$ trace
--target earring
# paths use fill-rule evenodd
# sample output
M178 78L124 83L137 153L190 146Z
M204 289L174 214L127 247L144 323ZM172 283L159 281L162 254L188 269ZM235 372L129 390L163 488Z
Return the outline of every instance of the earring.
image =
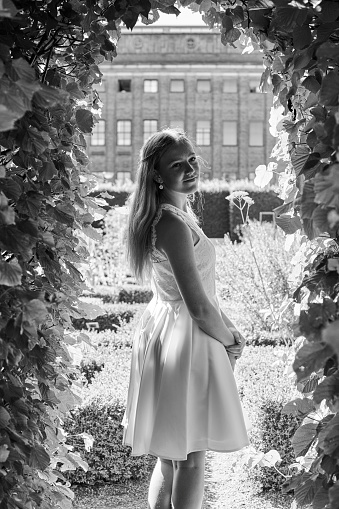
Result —
M164 187L161 182L159 185L159 189L161 189L161 191Z

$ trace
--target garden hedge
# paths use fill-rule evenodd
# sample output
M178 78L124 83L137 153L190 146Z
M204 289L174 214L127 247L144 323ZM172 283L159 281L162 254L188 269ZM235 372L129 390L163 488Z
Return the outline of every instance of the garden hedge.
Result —
M103 314L98 316L94 319L82 318L72 318L72 323L75 329L78 330L89 328L94 328L100 331L109 330L116 331L122 322L129 322L140 309L140 305L136 303L136 305L124 303L117 303L119 304L114 304L103 306ZM93 324L92 326L86 324Z
M209 238L223 238L226 233L230 233L233 238L236 238L234 231L237 225L241 223L241 217L239 211L231 205L229 201L225 199L232 191L239 190L247 191L255 202L250 209L250 218L259 219L259 212L272 212L272 210L284 202L277 196L276 188L272 187L262 190L249 181L237 181L229 183L223 180L212 179L214 180L201 182L200 188L202 201L202 210L200 210L198 199L193 204L193 208L197 213L201 220L201 225L204 232ZM91 196L103 196L108 204L105 208L108 210L115 206L124 206L129 195L133 190L133 183L128 185L116 186L101 184L96 191L91 192ZM97 227L103 226L103 221L98 221L92 224Z
M121 286L96 286L93 291L87 294L89 297L101 299L105 303L124 303L135 304L148 303L152 298L153 294L152 290L148 287L141 286L136 284L130 284L126 283Z

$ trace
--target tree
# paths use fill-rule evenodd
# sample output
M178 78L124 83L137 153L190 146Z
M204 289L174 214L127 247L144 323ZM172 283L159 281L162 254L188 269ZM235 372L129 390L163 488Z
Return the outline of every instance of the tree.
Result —
M140 17L144 23L156 22L160 11L177 15L181 12L174 0L4 0L0 5L0 353L0 486L1 508L71 507L72 494L61 472L80 464L87 467L66 445L62 429L62 416L76 402L76 378L71 359L84 336L75 334L70 317L84 316L89 311L77 300L85 285L80 268L87 255L85 236L98 239L91 225L96 214L101 214L100 201L87 196L95 181L88 172L85 136L90 134L100 112L100 100L94 86L101 81L100 62L114 58L122 22L131 30ZM219 27L223 44L242 43L248 52L255 48L263 51L265 69L261 82L262 91L272 86L275 99L271 117L271 131L279 138L271 157L286 162L286 170L278 176L284 188L285 203L277 212L279 224L290 234L302 227L310 241L304 255L305 276L294 297L302 304L297 334L303 337L294 365L304 395L316 404L326 399L332 410L313 427L307 423L298 430L294 442L297 454L315 452L314 460L291 480L287 489L294 489L298 506L314 502L314 507L336 507L339 488L337 459L339 447L337 402L339 395L337 356L339 351L337 309L339 253L337 248L339 172L338 154L339 62L339 4L334 0L204 0L195 2L184 0L180 4L200 13L209 27ZM325 233L327 238L321 242L316 239Z

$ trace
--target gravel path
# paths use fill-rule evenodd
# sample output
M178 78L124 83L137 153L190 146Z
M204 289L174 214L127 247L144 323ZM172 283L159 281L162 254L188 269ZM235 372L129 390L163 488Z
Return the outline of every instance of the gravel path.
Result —
M205 494L203 509L289 509L292 501L291 497L284 496L279 493L272 493L262 494L259 487L249 480L243 467L239 465L232 466L237 457L237 453L226 454L207 452L206 471ZM147 509L147 496L148 480L141 482L131 482L125 485L113 485L92 489L77 490L75 509Z

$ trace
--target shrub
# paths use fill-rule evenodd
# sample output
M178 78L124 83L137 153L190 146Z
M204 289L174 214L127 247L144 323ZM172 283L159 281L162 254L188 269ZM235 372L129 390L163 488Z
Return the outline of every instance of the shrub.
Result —
M138 304L151 302L150 301L153 296L153 293L150 287L146 287L131 283L127 283L122 286L108 287L110 286L96 286L92 292L87 292L86 296L86 300L93 299L98 299L104 303L138 303Z
M133 303L149 303L153 296L153 293L151 289L136 285L125 285L119 289L117 298L118 302Z
M125 482L129 479L140 479L148 475L156 460L152 456L131 457L130 448L122 446L122 429L121 422L123 417L125 406L116 400L109 404L103 405L93 402L73 413L72 418L65 423L65 427L70 437L69 441L88 463L90 469L86 472L79 469L67 475L68 480L74 484L81 484L92 485L96 484ZM94 439L93 449L89 452L85 450L82 442L76 439L72 439L72 435L90 431Z
M254 344L283 344L292 337L290 328L293 321L293 310L291 304L282 318L279 310L284 298L292 293L289 282L290 268L290 262L300 243L296 240L288 253L284 248L285 238L283 232L271 223L251 221L249 225L243 229L241 243L233 243L227 235L217 246L217 267L218 289L226 309L226 313L232 316L239 326L243 328L248 340Z
M256 424L257 429L261 433L252 433L251 440L252 445L262 451L267 452L273 449L279 451L282 461L278 467L279 471L286 476L290 475L289 465L295 462L295 457L292 445L291 440L302 420L290 415L282 414L283 403L270 399L262 402L258 409ZM259 483L264 491L271 490L280 490L285 480L281 474L271 467L262 467L256 466L254 469L249 471L249 476Z
M283 461L278 467L285 475L289 472L287 467L292 461L294 457L290 440L298 426L298 419L281 413L283 406L290 400L298 396L298 392L291 379L284 371L287 362L287 356L291 354L292 349L287 347L275 348L271 346L250 346L245 348L244 353L236 366L236 377L243 404L249 416L252 426L249 436L251 445L265 453L272 449L277 449ZM280 489L285 479L272 468L264 467L256 467L248 471L249 477L259 483L263 490L272 489Z
M91 383L92 380L95 374L96 373L101 371L104 365L103 363L99 363L95 360L97 359L93 359L89 362L85 362L84 360L81 361L80 368L81 372L84 376L87 381L87 383Z
M123 482L129 479L140 479L148 475L156 460L151 456L131 457L130 448L122 445L122 438L123 430L121 423L124 414L129 375L131 349L127 348L118 350L108 357L104 368L93 378L92 383L83 389L83 405L71 414L71 418L64 424L69 436L68 441L74 446L77 451L81 451L89 466L88 472L78 469L68 475L68 479L75 484L85 484L89 485L113 482ZM83 443L77 438L72 436L84 432L90 433L94 438L93 448L89 451L85 451Z
M102 304L101 307L105 310L105 314L98 316L94 319L82 318L73 318L72 323L75 329L79 330L89 328L94 328L100 331L108 329L114 331L124 322L128 322L132 319L134 315L140 311L140 305L138 304L116 303L118 304Z

